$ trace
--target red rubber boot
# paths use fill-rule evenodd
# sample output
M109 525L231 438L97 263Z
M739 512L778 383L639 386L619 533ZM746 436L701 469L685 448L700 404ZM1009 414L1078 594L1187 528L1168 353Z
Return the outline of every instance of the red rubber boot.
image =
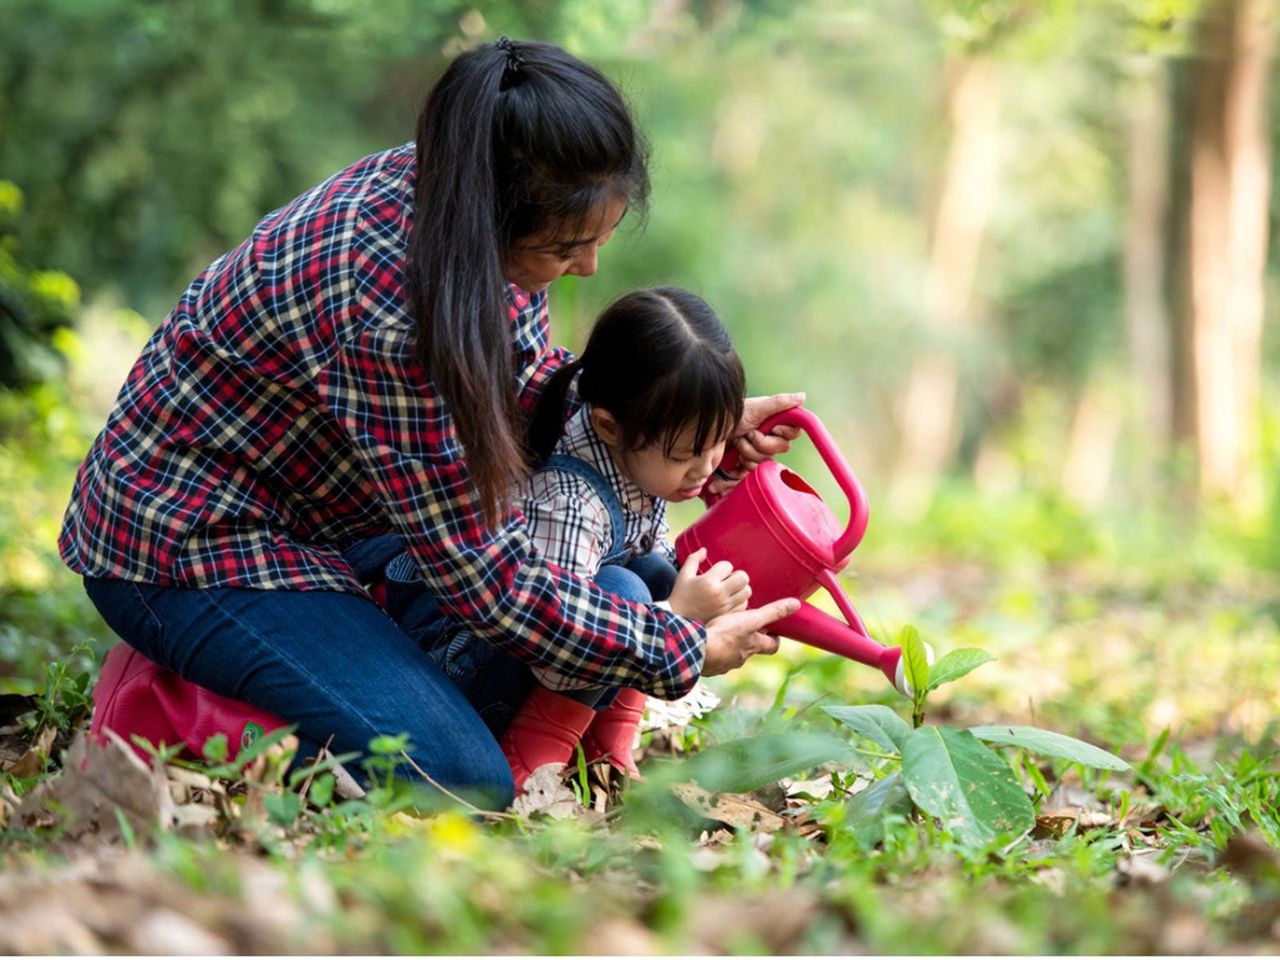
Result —
M633 689L622 689L608 708L596 714L583 739L583 744L587 761L592 762L606 757L615 768L630 776L640 773L633 759L633 745L636 732L648 698L643 692Z
M550 763L567 764L573 756L578 742L596 714L593 708L537 685L499 741L512 770L518 794L528 776L539 767Z
M162 708L154 692L155 686L167 671L122 642L112 647L105 656L100 674L92 692L94 707L91 720L90 733L103 746L107 744L106 730L112 730L120 735L144 762L149 762L149 755L129 739L132 734L138 734L155 745L175 745L184 741L171 718Z
M209 737L218 734L226 735L230 759L260 737L286 724L282 719L248 704L223 697L184 679L176 673L160 666L122 642L108 650L92 694L94 708L90 731L99 744L106 745L106 729L121 735L144 762L150 762L150 755L130 740L132 734L142 735L153 744L185 745L191 756L199 758Z

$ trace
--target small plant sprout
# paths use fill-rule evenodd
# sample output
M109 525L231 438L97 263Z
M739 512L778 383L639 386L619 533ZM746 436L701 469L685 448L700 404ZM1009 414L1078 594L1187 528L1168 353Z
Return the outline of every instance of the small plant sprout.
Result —
M886 705L824 707L825 712L876 746L874 755L889 762L889 772L850 801L847 815L862 846L874 846L882 836L885 816L907 816L914 810L934 818L966 848L979 848L1025 834L1036 823L1032 804L1009 762L987 745L1010 746L1103 770L1125 770L1129 764L1105 750L1059 733L1021 725L988 725L959 729L948 726L923 724L928 693L993 659L987 652L974 648L958 649L934 663L916 628L907 625L898 635L912 702L912 726Z

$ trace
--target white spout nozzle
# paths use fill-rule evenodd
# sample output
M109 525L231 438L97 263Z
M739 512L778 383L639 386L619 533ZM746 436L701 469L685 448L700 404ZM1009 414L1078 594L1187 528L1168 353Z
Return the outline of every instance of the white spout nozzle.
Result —
M898 691L908 698L914 698L914 689L906 677L905 666L905 651L899 658L895 673L894 685ZM925 641L924 645L927 662L931 667L935 661L935 656L933 647Z

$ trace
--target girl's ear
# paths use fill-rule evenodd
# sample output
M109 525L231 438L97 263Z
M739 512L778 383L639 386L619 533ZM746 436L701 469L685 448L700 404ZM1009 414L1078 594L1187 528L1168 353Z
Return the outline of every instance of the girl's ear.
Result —
M612 447L622 447L622 431L617 421L611 413L599 407L592 407L590 414L591 424L601 439L608 445Z

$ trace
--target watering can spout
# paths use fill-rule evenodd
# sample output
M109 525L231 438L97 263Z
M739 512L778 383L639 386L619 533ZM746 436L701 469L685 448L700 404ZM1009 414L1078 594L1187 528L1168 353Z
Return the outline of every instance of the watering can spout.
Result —
M902 692L906 692L901 668L901 647L885 647L864 633L807 603L802 603L799 611L773 624L768 628L771 633L799 641L816 648L877 668Z

